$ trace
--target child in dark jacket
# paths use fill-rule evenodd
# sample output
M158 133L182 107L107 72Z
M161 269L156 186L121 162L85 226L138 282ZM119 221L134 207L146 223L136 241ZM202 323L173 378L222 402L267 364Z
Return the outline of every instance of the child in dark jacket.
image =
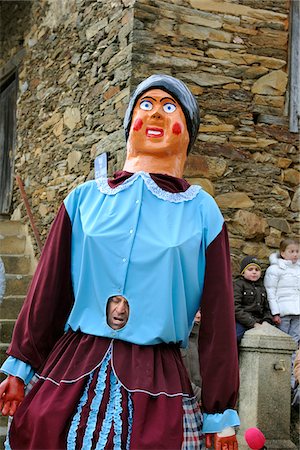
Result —
M266 292L261 277L261 269L259 261L254 256L247 256L241 261L240 275L234 282L234 291L235 311L237 338L239 344L245 332L249 329L260 326L264 321L273 324L272 316L270 310Z

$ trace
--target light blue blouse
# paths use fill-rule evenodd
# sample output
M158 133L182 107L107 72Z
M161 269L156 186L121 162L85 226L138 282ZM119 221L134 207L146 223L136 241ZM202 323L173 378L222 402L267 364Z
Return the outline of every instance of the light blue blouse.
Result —
M147 174L139 172L117 188L111 189L105 180L89 182L74 190L65 200L65 205L72 223L72 263L71 270L75 303L67 322L67 327L89 334L120 339L136 344L145 345L164 343L180 343L184 348L187 344L195 313L199 307L204 281L206 248L221 230L223 223L223 219L213 199L197 186L191 186L188 191L174 194L160 190ZM130 311L127 324L120 330L112 330L106 322L106 309L108 298L114 295L122 295L128 300Z

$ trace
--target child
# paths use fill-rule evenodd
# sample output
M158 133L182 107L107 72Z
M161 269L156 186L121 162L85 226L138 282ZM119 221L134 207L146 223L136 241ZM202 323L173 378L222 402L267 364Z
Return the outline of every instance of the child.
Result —
M271 264L267 269L264 281L268 296L271 311L274 321L281 330L289 334L299 346L300 334L300 273L299 244L293 239L284 239L280 244L279 253L272 253L269 258Z
M271 311L274 321L282 331L290 335L299 347L300 335L300 271L299 248L299 243L293 239L284 239L280 244L279 253L272 253L269 258L271 264L267 269L264 282L267 292ZM291 381L292 388L294 388L295 382L293 375ZM295 358L295 352L292 357L292 365Z
M261 279L261 269L259 261L254 256L247 256L241 261L240 277L234 281L234 289L235 311L237 338L239 344L245 332L249 329L260 326L265 321L272 324L273 322L267 298L267 294Z

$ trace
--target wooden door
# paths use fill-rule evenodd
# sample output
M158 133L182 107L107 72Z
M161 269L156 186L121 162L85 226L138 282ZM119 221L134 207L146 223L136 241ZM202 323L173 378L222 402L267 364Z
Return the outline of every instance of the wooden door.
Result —
M13 185L13 174L16 137L16 112L17 90L17 78L16 74L14 74L0 84L0 214L9 214L11 202Z

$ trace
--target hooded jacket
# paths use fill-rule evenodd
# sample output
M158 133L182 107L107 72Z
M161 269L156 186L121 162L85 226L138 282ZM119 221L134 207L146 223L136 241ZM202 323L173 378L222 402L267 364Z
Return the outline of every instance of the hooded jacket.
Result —
M282 316L291 315L300 315L300 260L293 264L292 261L286 260L280 257L279 253L274 253L269 256L270 264L265 274L264 283L266 288L271 311L273 315L278 315Z
M241 323L245 328L253 328L256 323L261 323L266 321L272 324L272 317L267 299L267 294L261 279L253 282L245 279L242 275L236 280L234 282L235 317L237 322Z

